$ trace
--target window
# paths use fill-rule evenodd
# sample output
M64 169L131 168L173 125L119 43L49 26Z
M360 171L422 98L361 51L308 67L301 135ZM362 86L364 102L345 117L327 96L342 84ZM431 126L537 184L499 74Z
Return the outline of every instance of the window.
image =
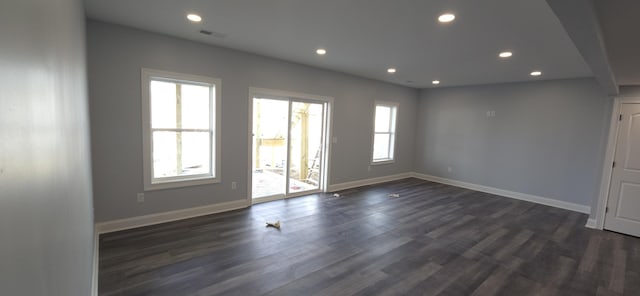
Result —
M375 108L373 142L373 146L372 163L379 164L393 162L394 158L395 134L397 104L386 102L376 102Z
M220 97L220 80L212 78L154 70L142 69L143 142L145 190L150 190L206 184L219 182L220 145L218 128L220 121L219 101Z

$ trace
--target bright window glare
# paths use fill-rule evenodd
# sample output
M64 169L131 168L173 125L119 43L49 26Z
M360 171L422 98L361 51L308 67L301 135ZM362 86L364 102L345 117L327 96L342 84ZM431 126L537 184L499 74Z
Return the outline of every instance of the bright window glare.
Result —
M209 103L209 87L196 85L182 85L182 128L193 128L208 129L209 125L209 112L210 108Z
M260 127L260 134L255 136L262 138L268 138L272 139L277 138L285 138L287 135L287 130L288 110L288 102L281 100L273 100L260 98L259 100L254 100L253 104L254 104L253 110L260 110L260 118L253 121L255 131L259 125Z
M376 159L388 159L389 157L389 141L390 135L388 134L376 134L374 137L374 149L373 158Z
M176 84L162 81L151 81L151 97L152 119L152 128L176 128Z
M182 144L183 148L182 155L182 170L181 175L204 174L210 171L209 167L211 154L209 152L209 132L182 132Z
M390 107L382 106L376 106L375 128L375 132L389 132L390 124L389 125L391 114L391 109Z
M211 138L212 134L210 130L212 112L210 96L214 91L214 87L199 85L153 80L150 84L150 98L151 104L153 163L153 178L162 178L206 174L211 173ZM192 129L185 132L181 129Z

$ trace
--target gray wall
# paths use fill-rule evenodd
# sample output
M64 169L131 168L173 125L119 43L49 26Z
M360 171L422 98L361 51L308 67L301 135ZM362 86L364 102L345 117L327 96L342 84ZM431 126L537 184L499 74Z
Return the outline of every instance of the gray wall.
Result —
M0 4L0 241L0 295L25 296L41 295L82 296L90 295L92 269L93 227L88 110L86 93L84 11L80 0L3 0Z
M620 88L620 92L618 96L619 97L621 97L640 98L640 86L621 86Z
M434 89L422 90L418 118L415 171L421 173L579 204L591 206L598 193L607 132L612 102L593 79L579 79ZM487 110L495 110L495 117L486 117ZM452 172L447 172L450 165Z
M330 173L330 184L339 183L413 171L415 120L418 94L416 90L282 61L105 23L89 21L88 30L89 77L93 159L93 175L97 221L105 221L167 211L194 207L247 198L248 151L248 119L249 87L260 87L329 96L334 97L333 134L339 141L333 145ZM141 123L140 72L142 67L215 77L222 79L222 184L145 192L145 203L136 203L136 193L143 192ZM373 166L369 173L373 108L375 100L399 101L396 164ZM238 181L238 190L231 190L231 181Z

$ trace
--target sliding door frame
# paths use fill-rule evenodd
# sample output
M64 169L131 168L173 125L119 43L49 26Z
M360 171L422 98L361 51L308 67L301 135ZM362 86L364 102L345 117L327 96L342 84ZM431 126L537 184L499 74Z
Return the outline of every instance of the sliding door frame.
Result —
M254 200L252 195L253 175L253 108L254 98L258 97L262 97L266 99L285 100L288 102L288 116L287 143L286 185L284 195L284 199L320 192L327 192L329 180L332 136L332 131L333 127L332 123L333 105L334 100L332 97L308 94L288 91L263 88L249 87L248 114L248 160L247 191L248 199L251 204L281 199L280 196L266 197L258 200ZM291 132L291 110L293 102L319 103L324 104L323 113L323 121L325 124L322 134L322 153L321 157L322 161L322 173L320 177L319 189L315 190L292 193L288 193L289 189L289 180Z

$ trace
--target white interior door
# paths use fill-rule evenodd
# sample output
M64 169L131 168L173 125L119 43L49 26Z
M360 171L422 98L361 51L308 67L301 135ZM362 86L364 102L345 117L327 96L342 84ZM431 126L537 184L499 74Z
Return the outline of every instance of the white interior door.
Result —
M610 190L607 205L604 228L610 230L636 236L640 236L640 104L622 104L621 111L621 119L618 131L615 155L614 159L615 163L612 173Z

